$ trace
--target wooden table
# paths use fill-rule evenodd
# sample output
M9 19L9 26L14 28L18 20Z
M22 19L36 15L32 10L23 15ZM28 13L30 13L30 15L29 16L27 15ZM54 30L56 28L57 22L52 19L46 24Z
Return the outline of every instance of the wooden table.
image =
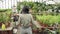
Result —
M8 27L8 28L4 30L0 29L0 34L13 34L13 28L12 27Z

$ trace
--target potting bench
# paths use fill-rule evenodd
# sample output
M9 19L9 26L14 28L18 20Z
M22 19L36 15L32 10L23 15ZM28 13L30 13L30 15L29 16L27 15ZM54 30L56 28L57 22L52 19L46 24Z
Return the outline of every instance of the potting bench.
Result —
M4 30L0 29L0 34L13 34L13 27L9 27Z

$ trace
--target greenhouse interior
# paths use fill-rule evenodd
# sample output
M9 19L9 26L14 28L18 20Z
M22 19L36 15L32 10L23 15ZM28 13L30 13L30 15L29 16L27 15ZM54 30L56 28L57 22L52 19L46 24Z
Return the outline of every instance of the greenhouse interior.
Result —
M0 0L0 34L60 34L60 0Z

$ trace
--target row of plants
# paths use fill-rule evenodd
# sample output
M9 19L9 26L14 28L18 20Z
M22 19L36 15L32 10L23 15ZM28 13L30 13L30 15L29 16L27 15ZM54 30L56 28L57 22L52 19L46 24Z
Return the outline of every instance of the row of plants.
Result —
M33 2L28 2L24 1L26 2L18 2L17 9L20 10L22 8L20 7L26 5L30 7L31 7L33 11L38 12L39 10L44 11L48 10L49 9L53 9L55 5L46 5L45 3Z
M25 2L18 2L17 7L18 11L22 9L20 8L26 5L30 7L31 7L31 8L33 12L34 13L38 13L39 11L43 12L41 11L48 11L50 9L56 10L54 9L58 10L57 9L59 10L60 6L59 4L55 5L50 5L52 4L48 5L47 5L43 2L44 3L34 2L29 2L23 1ZM55 7L56 7L56 8L55 9Z
M1 9L0 12L0 27L1 29L3 22L7 28L8 27L10 26L11 18L11 9L3 9L5 10Z
M60 34L60 29L59 28L56 28L55 30L54 29L56 26L52 26L56 24L58 25L57 27L60 27L59 24L60 24L60 14L57 15L36 15L36 19L39 22L41 26L46 27L47 28L47 30L52 30L53 31L53 30L56 31L56 33ZM54 28L47 28L47 27L54 27ZM46 30L45 28L42 28L42 30ZM49 32L49 34L54 34ZM48 31L47 31L48 32Z
M56 23L60 24L60 15L53 15L55 16L51 15L45 15L39 16L41 15L36 15L36 20L40 22L41 23L46 24L48 26L52 25Z

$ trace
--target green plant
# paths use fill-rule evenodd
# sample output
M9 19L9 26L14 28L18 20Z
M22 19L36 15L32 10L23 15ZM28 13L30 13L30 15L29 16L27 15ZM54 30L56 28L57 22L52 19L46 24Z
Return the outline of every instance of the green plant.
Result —
M1 23L5 23L11 20L10 17L11 19L10 15L11 17L10 13L11 15L11 10L9 9L3 9L7 11L6 12L2 11L4 12L0 12L0 23L3 22ZM1 8L1 10L2 10L2 9Z
M42 11L48 11L48 9L54 9L55 5L46 5L45 3L33 2L29 2L23 1L25 2L18 2L17 7L18 11L21 10L21 6L25 6L26 5L30 7L31 7L31 8L33 12L34 13L38 13L39 9L42 13Z
M0 28L2 25L2 23L5 23L6 27L9 26L11 25L9 24L11 20L11 9L3 9L5 10L1 9L0 10Z
M1 12L0 14L0 23L5 22L5 18L3 14Z
M38 20L43 23L48 25L49 27L52 23L52 25L55 23L60 23L60 16L56 15L58 16L46 15L41 16L37 15L36 18Z

